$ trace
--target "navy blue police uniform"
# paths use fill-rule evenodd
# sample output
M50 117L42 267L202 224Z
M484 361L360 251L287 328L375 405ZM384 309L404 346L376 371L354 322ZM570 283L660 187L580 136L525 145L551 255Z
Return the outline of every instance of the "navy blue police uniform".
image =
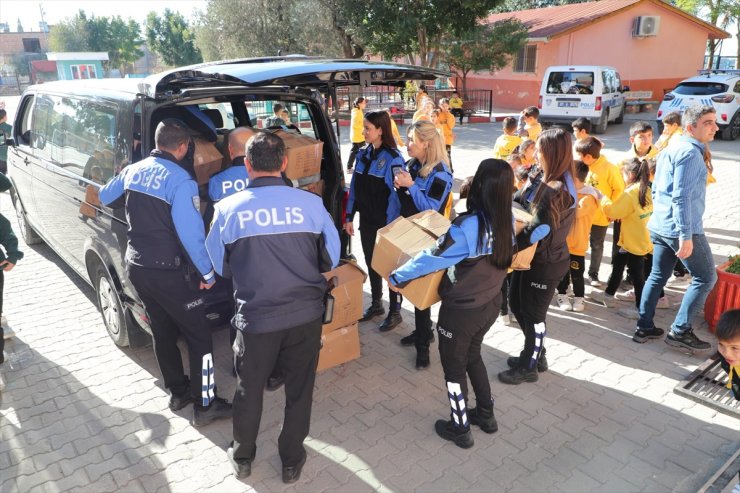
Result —
M384 146L376 149L371 144L358 152L350 186L350 192L346 210L346 222L352 222L356 214L360 215L359 225L360 237L366 264L368 266L372 300L379 303L382 297L382 278L371 267L377 231L400 216L400 202L394 190L394 170L403 169L404 161L398 151ZM400 310L400 297L395 293L390 293L391 311Z
M238 375L234 406L234 433L233 460L251 463L256 453L256 442L263 406L263 392L268 376L277 363L284 373L286 398L285 419L279 439L279 453L284 467L293 467L305 460L303 442L308 434L313 390L318 359L327 282L322 274L332 269L339 260L339 237L335 224L319 197L309 192L288 187L281 177L263 176L251 180L245 191L225 198L216 205L213 222L206 241L208 251L217 272L233 281L236 312L231 324L238 330L234 348Z
M439 336L439 351L450 401L452 422L464 429L469 428L466 406L468 399L467 377L469 377L476 397L476 407L492 411L493 401L487 371L480 352L483 338L495 321L501 297L501 287L506 277L506 269L497 268L489 262L488 256L493 253L494 243L489 232L482 243L478 242L479 221L483 220L475 210L456 217L446 234L440 237L435 247L421 252L391 274L389 282L400 289L413 280L436 271L446 270L438 291L442 301L437 328Z
M246 189L249 179L244 160L244 156L238 156L232 160L231 165L224 170L217 173L210 177L208 187L209 197L213 202L217 202L228 196L239 191Z
M408 217L426 210L433 210L443 214L447 203L448 197L452 190L453 178L452 174L446 163L441 162L434 166L427 176L421 176L422 163L416 159L411 159L406 164L414 182L410 187L397 189L397 193L401 206L401 216ZM417 350L428 351L432 336L431 308L420 310L415 308L415 329L411 336L403 339L411 343L412 339Z
M101 203L115 207L125 205L128 227L125 260L129 277L145 307L152 328L155 354L167 389L175 396L190 394L198 406L209 407L215 400L215 381L211 333L207 327L202 293L194 284L214 282L215 274L205 247L205 233L203 221L200 215L198 187L192 175L170 153L154 150L148 158L126 167L99 191ZM185 376L180 351L176 342L180 334L187 341L190 364L190 378Z

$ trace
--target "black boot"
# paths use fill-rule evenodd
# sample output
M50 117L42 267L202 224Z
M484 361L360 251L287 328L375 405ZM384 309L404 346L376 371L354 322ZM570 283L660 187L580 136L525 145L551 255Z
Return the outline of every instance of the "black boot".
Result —
M546 350L543 348L538 358L537 365L537 371L541 373L547 371L549 367L548 362L546 358ZM516 368L519 364L519 357L509 357L507 360L507 365L511 368Z
M382 315L386 312L385 311L381 301L379 300L373 300L370 306L364 311L362 318L359 319L360 322L368 321L377 316Z
M435 424L435 432L442 438L452 442L459 447L465 449L471 448L474 444L473 437L469 426L465 427L456 425L452 420L447 421L443 420L438 420Z
M417 347L416 365L416 369L419 370L427 368L430 366L429 347Z
M402 322L402 317L399 311L389 311L387 316L379 328L380 332L386 332L392 330Z
M536 382L538 379L538 373L536 368L530 369L520 367L516 367L498 374L498 379L503 383L511 385L518 385L524 382Z
M197 404L194 406L193 425L195 427L199 427L207 425L216 420L230 418L232 417L232 405L224 399L216 396L208 408Z
M481 406L476 406L475 408L467 410L467 415L470 423L480 427L483 432L490 434L494 433L498 430L498 426L494 416L493 407L491 404L490 408L485 408Z
M400 341L402 346L414 346L416 342L416 331L413 331L412 333L407 336L403 337Z

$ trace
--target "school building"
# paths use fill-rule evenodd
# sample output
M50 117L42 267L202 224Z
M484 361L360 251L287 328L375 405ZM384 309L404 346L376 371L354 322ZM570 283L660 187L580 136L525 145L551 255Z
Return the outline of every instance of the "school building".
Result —
M728 33L661 0L603 0L592 2L490 15L485 22L491 23L513 17L521 21L529 30L528 43L506 68L493 74L486 72L471 73L467 78L467 89L493 89L493 105L498 108L520 109L537 103L542 78L548 67L558 65L603 65L615 67L622 77L622 84L629 86L632 91L647 91L651 93L650 100L658 101L681 80L696 74L703 66L707 40L729 38Z

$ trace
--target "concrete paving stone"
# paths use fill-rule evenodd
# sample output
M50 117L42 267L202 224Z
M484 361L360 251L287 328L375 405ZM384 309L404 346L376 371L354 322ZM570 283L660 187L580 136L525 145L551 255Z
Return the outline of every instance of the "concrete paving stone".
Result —
M627 429L619 433L619 435L644 446L648 445L653 440L651 439L661 431L645 425L640 422L633 422Z
M528 425L526 420L517 425L511 432L505 434L506 441L516 447L521 451L525 450L528 444L539 439L544 434L537 430L536 430Z
M471 478L467 478L457 472L454 468L451 468L446 470L442 476L433 480L428 480L420 485L418 490L433 493L437 492L442 493L447 493L453 491L469 491L471 482Z
M551 486L555 483L566 480L568 472L564 471L560 472L540 462L536 469L529 474L520 477L513 487L514 491L524 491L528 492L543 491L552 491ZM522 488L518 485L525 486Z
M511 488L515 481L519 480L529 474L528 470L518 463L508 458L503 462L502 466L484 471L482 475L488 478L491 482L490 491L507 490Z
M131 466L126 456L123 452L120 452L107 459L102 460L99 462L90 464L85 466L85 469L92 482L97 481L103 474L120 469L124 469Z
M120 488L116 483L113 478L112 474L105 474L96 481L80 489L80 491L93 493L104 492L116 492L120 490Z
M392 412L380 405L376 405L363 412L356 414L356 418L367 427L373 427L380 421L387 423L393 420L394 416Z
M568 492L576 493L593 491L601 487L602 482L596 480L577 469L575 469L566 480L559 482L554 485L558 490Z
M577 438L583 431L587 427L592 425L592 423L575 414L571 414L562 421L553 424L553 426L568 434L574 438Z
M617 433L626 429L626 427L611 419L610 420L611 412L610 415L602 418L595 425L585 428L585 430L601 438L610 442L613 441Z
M568 444L569 448L588 459L593 459L602 449L608 445L607 441L590 432L582 431L576 439Z
M526 447L525 450L511 457L516 462L520 464L532 472L536 471L540 463L544 460L551 458L553 454L537 444L536 442L529 442Z
M87 475L85 469L80 469L70 472L65 472L65 476L60 480L56 484L60 492L64 492L72 490L78 490L86 485L90 484L90 480Z
M597 481L604 482L605 478L610 477L614 471L623 467L622 463L613 459L613 458L600 451L594 454L593 458L584 464L579 465L578 468L581 472L587 475Z
M610 414L611 410L607 407L602 405L597 401L590 401L585 405L580 407L575 410L575 413L585 418L594 423L598 423L602 420L604 416Z
M60 475L61 477L61 469L58 465L59 461L65 459L73 459L79 455L72 443L66 443L61 447L52 451L39 452L35 451L31 457L37 470L40 471L49 471L49 467L59 468Z
M578 454L571 448L570 444L566 444L551 456L546 465L562 473L563 475L568 476L566 472L571 470L582 464L586 463L589 459L580 454Z

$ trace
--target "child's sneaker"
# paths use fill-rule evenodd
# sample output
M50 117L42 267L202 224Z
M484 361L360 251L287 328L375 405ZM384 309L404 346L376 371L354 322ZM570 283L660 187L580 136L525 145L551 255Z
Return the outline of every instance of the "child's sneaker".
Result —
M638 320L639 318L639 314L638 312L635 308L632 307L628 308L623 308L618 310L619 315L632 320Z
M642 328L638 326L633 336L632 341L639 343L644 343L651 339L656 339L662 337L664 333L663 329L658 328L654 327L650 329Z
M8 340L6 339L10 339L15 336L15 334L14 330L10 327L6 325L3 325L3 339Z
M2 370L0 367L0 392L4 391L6 385L5 382L2 372Z
M614 305L614 296L603 292L597 291L592 291L588 296L595 302L599 303L608 308Z
M558 294L557 297L557 303L560 309L567 311L571 311L574 309L573 308L566 294Z
M598 279L597 275L594 276L590 275L588 276L589 284L593 287L600 287L604 284Z
M506 314L501 314L499 317L503 324L509 326L507 325L511 325L511 317L508 313Z
M585 308L584 299L583 297L575 297L573 302L572 309L573 312L584 312Z
M676 335L670 331L666 337L665 341L669 346L689 349L696 351L704 351L712 348L708 342L703 341L696 337L692 330L688 330L682 334Z
M634 289L628 289L630 290L624 292L618 293L615 294L615 298L622 301L630 301L634 302L635 300L635 293Z
M670 303L667 297L665 296L664 296L660 298L659 299L657 303L656 308L661 309L670 309Z

